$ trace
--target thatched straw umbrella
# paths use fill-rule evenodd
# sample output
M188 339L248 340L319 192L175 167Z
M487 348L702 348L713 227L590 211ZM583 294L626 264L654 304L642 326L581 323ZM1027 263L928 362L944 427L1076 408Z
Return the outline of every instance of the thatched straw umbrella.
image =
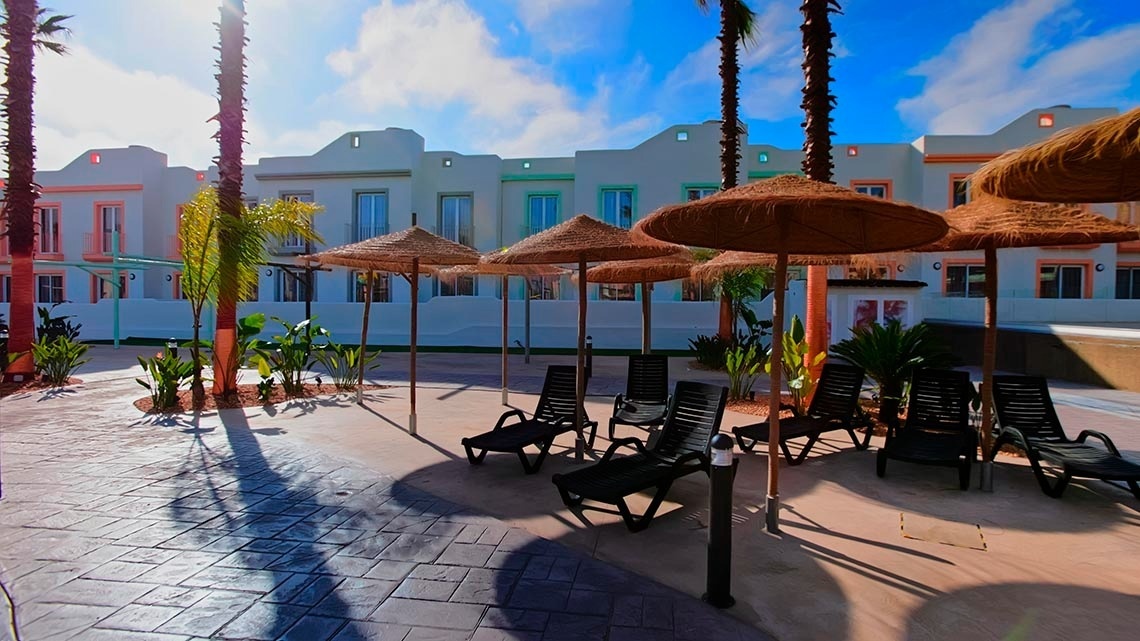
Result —
M477 263L480 257L476 250L444 238L414 225L408 229L329 249L306 257L310 261L328 265L337 265L368 271L369 288L371 290L372 272L388 272L401 274L409 281L411 288L410 352L409 382L410 386L410 409L408 430L411 435L416 435L416 356L418 321L418 282L423 268ZM366 300L362 325L361 351L366 343L371 297L370 290ZM363 367L362 361L360 377L362 383Z
M691 270L691 277L705 281L712 281L728 273L759 267L775 267L777 254L736 251L726 251L705 262L695 265ZM837 266L876 267L878 262L871 256L866 255L791 255L787 257L787 266Z
M441 276L459 277L485 275L497 275L501 276L502 298L502 349L501 372L502 379L501 400L502 405L509 405L508 376L509 323L509 300L508 277L513 275L528 278L558 276L565 274L567 270L551 265L509 265L481 262L473 265L462 265L448 268L438 271Z
M583 214L579 214L560 224L522 240L482 262L506 264L577 264L579 277L579 310L578 319L576 409L575 424L577 435L575 448L577 460L582 460L585 444L583 439L585 386L585 336L587 301L587 281L585 275L588 263L616 260L632 260L665 256L683 251L683 247L651 239L635 241L628 230L613 226Z
M992 400L992 380L996 356L998 279L997 250L1004 248L1052 246L1078 244L1123 242L1140 238L1140 233L1135 228L1071 206L1014 201L990 197L983 197L945 212L944 217L951 230L940 241L911 250L917 252L946 252L984 249L985 259L985 315L982 372L982 447L984 460L989 460L991 444ZM983 487L988 486L988 480L983 478Z
M1062 131L1041 142L1008 152L988 163L973 175L970 186L976 195L991 195L1009 199L1042 202L1093 203L1128 202L1140 199L1140 107L1126 113Z
M778 498L780 382L786 275L789 255L863 254L896 251L932 242L946 234L947 225L938 215L916 207L859 194L849 189L796 176L785 175L730 189L693 202L665 207L639 222L634 229L634 238L647 237L694 246L743 251L776 253L772 340L769 411L768 492L766 507L767 530L778 532Z
M667 256L637 260L605 262L587 270L586 281L593 283L620 284L639 284L641 289L642 317L642 354L649 354L651 350L651 315L652 283L686 278L695 263L691 251L686 250Z

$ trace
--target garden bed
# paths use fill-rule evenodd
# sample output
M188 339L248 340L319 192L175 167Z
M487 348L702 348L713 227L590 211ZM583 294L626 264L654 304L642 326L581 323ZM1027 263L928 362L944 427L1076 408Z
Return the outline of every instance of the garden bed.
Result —
M191 390L179 390L179 402L174 407L157 411L153 406L151 397L147 396L134 401L134 406L141 411L154 414L186 412L192 409L205 410L228 409L247 407L258 407L295 400L340 394L355 396L355 391L338 391L334 385L309 383L304 385L302 395L288 398L280 387L276 387L272 392L268 401L263 401L258 394L258 384L238 384L238 392L235 397L225 398L207 393L203 407L193 408ZM392 386L369 384L363 386L364 391L388 389Z
M57 389L80 384L84 382L77 378L69 378L65 386L57 386L41 380L34 379L18 383L12 382L4 382L0 383L0 398L2 398L20 393L40 390Z

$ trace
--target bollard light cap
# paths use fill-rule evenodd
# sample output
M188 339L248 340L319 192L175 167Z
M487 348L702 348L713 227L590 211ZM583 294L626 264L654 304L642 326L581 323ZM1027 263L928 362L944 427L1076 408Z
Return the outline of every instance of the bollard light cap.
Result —
M733 447L733 439L725 433L718 433L711 438L710 445L713 450L724 450L731 451Z

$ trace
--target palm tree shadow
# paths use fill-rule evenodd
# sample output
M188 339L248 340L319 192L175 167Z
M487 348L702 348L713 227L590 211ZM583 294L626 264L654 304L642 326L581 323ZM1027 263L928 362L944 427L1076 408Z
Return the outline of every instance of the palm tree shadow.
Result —
M229 448L210 447L202 437L214 429L198 426L198 416L185 420L183 432L194 435L184 465L184 472L198 479L204 487L196 496L212 500L225 509L220 522L210 525L231 534L255 539L238 551L239 558L250 575L269 576L266 588L281 598L260 601L273 609L270 619L263 623L263 631L279 637L300 618L296 605L288 602L309 597L315 613L346 618L364 619L338 591L343 575L332 567L332 553L340 550L315 542L332 528L320 521L340 510L340 504L322 502L321 497L330 493L328 484L318 485L319 476L305 473L289 463L274 465L267 459L242 409L216 412ZM179 520L190 504L175 501L170 504L171 518ZM343 630L351 639L360 635L356 624L350 619ZM264 560L269 553L279 555L267 565Z

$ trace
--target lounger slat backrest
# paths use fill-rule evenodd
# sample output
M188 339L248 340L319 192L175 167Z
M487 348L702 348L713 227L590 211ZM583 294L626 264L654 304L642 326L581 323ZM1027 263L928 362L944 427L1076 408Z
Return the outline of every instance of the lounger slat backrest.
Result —
M865 374L863 369L857 366L835 363L828 363L824 366L808 410L808 416L847 422L852 418L856 409Z
M994 377L994 387L993 394L998 421L1001 426L1014 428L1020 431L1026 438L1049 442L1068 442L1050 395L1046 381L1043 377L1000 375Z
M661 355L631 355L629 361L627 384L625 396L626 400L634 400L665 403L668 397L668 357Z
M969 430L969 391L970 385L969 374L964 371L929 369L920 369L913 377L907 409L906 429L916 428L929 430L952 431L960 431Z
M541 395L535 411L535 418L540 420L553 422L563 417L574 417L576 401L576 366L552 365L548 367Z
M691 381L679 381L676 385L670 406L662 429L653 449L654 455L671 462L690 452L708 453L712 436L718 432L727 399L727 391L725 387Z

